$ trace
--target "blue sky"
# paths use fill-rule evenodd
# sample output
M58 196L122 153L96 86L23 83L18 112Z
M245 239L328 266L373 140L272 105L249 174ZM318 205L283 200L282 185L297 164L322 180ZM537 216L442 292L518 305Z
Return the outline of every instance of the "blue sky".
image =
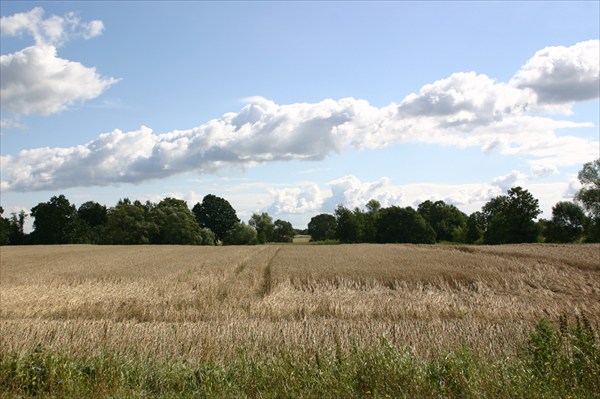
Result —
M469 214L512 186L521 184L536 196L547 219L555 202L570 199L578 187L576 175L583 164L599 156L599 2L20 2L2 1L2 151L2 206L8 213L30 208L62 193L78 206L89 199L111 206L123 197L157 201L169 195L184 199L190 207L210 193L227 198L245 221L253 212L266 211L301 228L317 213L332 211L335 205L362 206L372 197L387 205L415 206L427 199L446 200Z

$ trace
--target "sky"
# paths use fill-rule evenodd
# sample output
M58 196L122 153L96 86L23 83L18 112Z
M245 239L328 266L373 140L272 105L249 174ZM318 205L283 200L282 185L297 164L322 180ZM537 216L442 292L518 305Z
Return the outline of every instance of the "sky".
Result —
M228 199L244 222L255 212L266 212L301 229L318 213L332 213L336 206L361 207L374 198L384 206L414 206L426 200L444 200L468 214L479 210L486 202L519 184L539 200L543 218L549 219L555 203L571 199L580 187L576 176L583 164L600 157L600 17L599 2L406 2L195 2L191 1L57 2L1 1L1 204L6 216L63 194L76 206L90 200L112 207L122 198L157 201L169 196L186 200L190 208L209 193Z

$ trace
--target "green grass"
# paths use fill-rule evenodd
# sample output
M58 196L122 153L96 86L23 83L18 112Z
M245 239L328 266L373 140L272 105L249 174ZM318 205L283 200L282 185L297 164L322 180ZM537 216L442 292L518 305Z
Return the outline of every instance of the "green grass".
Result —
M175 360L159 363L147 358L119 357L104 352L88 356L77 356L67 353L52 353L40 347L30 353L3 353L0 362L0 397L9 398L248 398L597 398L600 391L600 345L597 328L584 319L577 318L569 324L564 316L554 325L542 319L525 341L519 354L511 357L483 358L465 346L451 349L430 359L420 358L408 350L398 348L383 339L378 346L366 350L326 351L309 356L283 349L278 354L251 358L241 350L235 359L226 363L195 363Z

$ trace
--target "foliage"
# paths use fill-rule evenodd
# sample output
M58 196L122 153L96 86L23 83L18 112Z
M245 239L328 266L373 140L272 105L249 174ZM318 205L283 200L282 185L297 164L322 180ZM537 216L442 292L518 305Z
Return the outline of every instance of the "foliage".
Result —
M339 398L430 398L434 397L455 398L592 398L597 396L600 386L597 332L583 319L576 319L575 326L569 326L563 317L559 329L544 320L539 322L524 345L525 349L519 356L487 358L472 351L466 345L448 350L429 359L417 356L410 350L397 347L385 340L373 347L345 352L338 349L326 349L310 354L299 354L283 346L275 355L251 356L241 349L235 358L226 363L174 360L167 362L153 362L143 357L116 355L103 351L87 356L56 352L40 347L29 353L5 353L0 359L0 389L6 397L85 398L108 397L133 398L145 397L162 398Z
M4 209L0 206L0 245L7 245L10 241L9 239L11 226L9 220L3 217L1 217L4 213Z
M100 204L92 201L87 201L80 206L77 211L78 217L81 223L80 236L81 234L81 241L86 243L95 244L100 243L102 239L104 231L103 231L108 219L108 212L106 206Z
M559 202L553 207L553 220L535 220L540 214L539 201L526 190L520 187L511 188L506 194L491 199L481 209L468 217L454 206L441 201L426 200L416 209L394 206L383 208L377 200L372 199L362 208L349 209L339 204L332 215L323 213L312 217L306 230L294 232L310 233L312 241L344 243L406 242L410 243L455 242L495 244L542 242L600 242L600 158L584 165L578 176L582 186L576 197L577 203ZM30 235L24 232L25 219L29 216L23 211L8 218L0 217L0 245L89 243L87 244L197 244L210 245L225 241L230 229L236 228L230 239L252 243L289 242L293 239L291 223L282 220L276 221L266 212L253 214L247 224L256 231L256 239L238 237L248 233L240 225L235 210L226 199L208 193L190 212L184 201L167 197L158 204L121 200L111 209L93 201L85 202L77 209L62 195L52 197L48 202L39 204L31 209L34 231Z
M541 319L536 325L534 330L529 337L525 347L525 361L527 366L532 372L534 379L533 384L538 384L541 389L547 389L549 393L557 396L570 395L574 393L578 395L585 395L585 392L600 392L600 343L597 332L592 326L589 320L585 317L575 316L575 323L570 325L566 316L561 316L558 328L545 319Z
M252 227L256 230L257 234L257 240L259 244L264 244L264 243L273 241L274 228L273 219L266 213L264 212L260 214L253 213L248 223Z
M582 204L589 216L589 219L585 226L585 234L587 242L600 242L600 157L594 161L586 163L578 175L579 180L582 186L574 198Z
M311 237L311 241L318 241L331 240L335 238L336 234L337 225L336 218L332 215L323 213L312 217L308 225L308 233Z
M47 203L40 203L31 209L31 216L35 219L33 223L34 229L32 236L34 242L40 244L61 244L74 243L78 242L76 233L78 228L78 223L77 210L63 194L59 196L53 196Z
M274 228L272 237L272 241L274 242L291 243L293 240L296 232L290 222L281 220L282 219L277 219L274 223Z
M223 240L223 244L228 245L252 245L257 244L257 234L255 229L248 225L242 222L238 222L229 230Z
M361 238L363 231L363 227L360 222L355 213L345 207L340 205L336 209L334 213L336 218L336 238L340 240L343 243L354 243L361 242Z
M195 217L188 207L185 201L173 198L166 198L151 209L150 218L156 226L152 239L152 243L161 244L197 245L202 244L203 240L200 234L200 227L196 221Z
M480 212L473 212L468 218L466 224L466 230L464 238L464 242L471 244L478 243L482 239L485 226L485 220L483 214Z
M417 211L429 224L436 233L436 241L456 241L456 236L457 232L465 228L468 217L455 206L446 204L443 200L434 202L427 200L418 206Z
M578 174L578 178L582 186L575 198L582 203L585 209L590 214L591 218L600 219L600 157L594 161L586 163Z
M234 228L240 221L237 216L235 210L228 201L220 197L208 193L203 199L202 203L197 203L192 209L198 223L202 227L207 228L213 231L218 240L223 240L230 229Z
M377 241L383 243L435 243L435 231L427 223L424 218L411 207L403 208L392 206L381 210L377 222Z
M115 207L108 210L106 227L103 242L109 244L123 244L127 245L136 244L150 244L152 236L156 235L158 230L156 224L149 220L148 216L151 210L152 205L148 203L145 206L138 201L132 202L126 198L119 201Z
M484 205L482 212L485 223L484 242L488 244L527 243L536 242L538 234L538 230L534 220L541 212L539 208L539 201L532 196L528 191L520 187L515 187L507 191L509 192L507 196L502 195L494 198Z
M579 241L584 232L584 227L586 223L586 217L582 208L576 203L563 201L556 204L552 209L552 220L547 223L545 235L547 242L567 243Z

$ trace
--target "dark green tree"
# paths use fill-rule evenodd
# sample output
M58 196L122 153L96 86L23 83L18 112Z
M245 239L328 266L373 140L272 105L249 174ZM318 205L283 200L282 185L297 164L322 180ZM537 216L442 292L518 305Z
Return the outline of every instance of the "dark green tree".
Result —
M586 218L584 211L581 206L573 202L562 201L556 204L552 209L552 219L546 225L545 236L547 242L566 243L579 241L583 235Z
M21 210L17 213L12 212L9 220L8 218L9 226L9 236L8 240L11 245L22 245L30 243L29 237L24 231L25 221L28 215L24 210Z
M236 222L233 227L228 230L223 240L223 244L228 245L253 245L257 244L257 234L255 229L248 225L242 222Z
M382 209L380 202L372 198L365 206L367 212L363 212L357 209L355 213L357 217L361 222L362 228L362 242L370 242L372 243L377 241L376 225L380 210Z
M215 234L210 229L206 228L200 228L201 245L206 245L211 246L216 245L217 241Z
M431 226L426 222L424 218L411 207L403 208L395 206L382 209L379 213L379 217L377 221L377 241L383 243L435 243L435 232Z
M108 210L106 227L103 242L110 244L121 244L125 245L140 244L150 244L151 238L157 234L158 229L156 225L150 218L150 214L152 207L150 203L143 204L136 200L132 205L130 200L126 198L119 201L116 206Z
M0 206L0 245L7 245L11 242L9 241L10 233L10 221L6 218L2 217L3 213L4 213L4 209Z
M600 157L594 161L586 163L578 174L578 178L582 186L574 198L582 204L589 217L585 227L586 242L600 242Z
M339 205L334 212L336 220L336 237L340 242L347 243L354 243L361 242L361 238L363 233L361 222L357 217L356 213L341 205Z
M274 241L273 235L275 227L271 216L264 212L260 214L253 213L250 220L248 224L256 230L257 234L257 240L259 244L265 244L263 243Z
M272 241L277 242L292 243L296 233L295 230L290 222L281 220L282 219L277 219L274 223L274 227Z
M446 204L443 200L434 202L427 200L419 205L417 211L431 226L436 233L436 241L455 241L457 236L465 228L468 217L455 206Z
M82 242L96 244L101 242L104 233L104 229L108 219L107 217L108 213L106 206L105 206L93 201L87 201L78 208L77 212L80 223L80 227L78 233Z
M509 190L506 196L499 196L492 199L482 207L482 212L485 222L484 242L488 244L528 243L537 241L538 229L534 219L541 213L539 206L539 201L532 196L528 191L520 187L514 187Z
M188 207L185 201L169 197L164 199L151 209L150 214L150 218L156 227L154 234L151 238L152 243L161 244L195 245L199 245L204 242L200 233L200 227L197 222L194 215Z
M308 233L311 237L311 241L316 241L331 240L335 238L337 225L336 218L332 215L323 213L312 217L308 225Z
M239 223L240 221L237 216L235 210L228 201L224 199L211 194L204 196L202 203L197 203L192 210L200 227L208 228L214 232L218 240L223 240L227 234L227 232Z
M478 243L482 238L485 227L485 221L482 213L477 211L471 214L468 218L466 224L465 238L465 242L471 244Z
M40 244L62 244L75 243L79 242L76 234L79 222L76 207L70 203L68 199L63 195L53 196L47 203L40 203L31 209L31 215L34 219L33 225L34 229L32 236L33 242Z

